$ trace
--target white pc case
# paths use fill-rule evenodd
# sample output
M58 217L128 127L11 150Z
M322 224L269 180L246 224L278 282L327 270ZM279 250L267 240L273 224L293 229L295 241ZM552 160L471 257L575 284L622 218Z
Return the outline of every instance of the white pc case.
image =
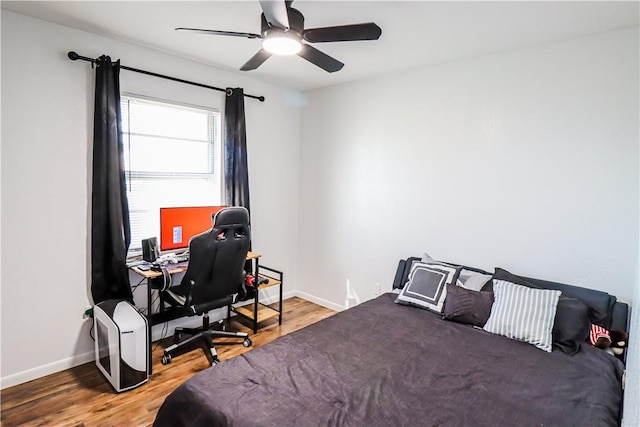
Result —
M141 385L148 381L148 334L147 319L135 307L125 300L106 300L94 306L94 321L96 364L117 392L125 391Z

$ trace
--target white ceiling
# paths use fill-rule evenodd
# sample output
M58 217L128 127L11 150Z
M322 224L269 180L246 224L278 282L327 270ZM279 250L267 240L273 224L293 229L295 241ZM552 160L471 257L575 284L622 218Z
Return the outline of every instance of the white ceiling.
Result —
M639 25L639 2L595 1L536 1L530 2L508 1L488 2L476 1L331 1L296 0L293 5L305 15L305 28L321 27L373 21L383 29L379 41L320 43L313 45L346 64L340 72L328 73L299 57L272 57L257 70L247 72L255 78L298 90L309 90L401 70L406 70L443 62L630 26ZM257 0L234 1L2 1L2 8L67 26L148 47L208 64L221 69L237 71L260 47L260 40L208 35L173 31L175 27L188 27L259 33L261 8ZM107 52L113 57L118 57L118 52Z

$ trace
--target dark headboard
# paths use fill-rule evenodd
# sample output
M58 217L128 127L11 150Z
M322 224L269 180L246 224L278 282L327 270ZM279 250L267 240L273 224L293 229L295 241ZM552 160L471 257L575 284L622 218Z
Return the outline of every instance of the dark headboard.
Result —
M580 300L586 304L607 315L600 326L602 326L610 330L619 330L628 331L629 307L626 303L618 302L616 297L605 292L581 287L577 286L522 276L522 278L534 284L546 289L560 290L563 295ZM416 257L411 257L404 260L400 260L395 276L393 284L393 288L402 288L407 281L411 266L414 261L418 261L422 258ZM494 274L477 268L454 263L448 263L448 264L461 266L466 269L489 275Z
M618 302L616 297L603 291L594 290L572 285L554 282L534 278L522 277L526 280L546 289L560 290L564 296L574 298L579 300L603 313L607 313L607 316L600 326L610 330L619 330L628 331L628 320L629 308L627 304Z

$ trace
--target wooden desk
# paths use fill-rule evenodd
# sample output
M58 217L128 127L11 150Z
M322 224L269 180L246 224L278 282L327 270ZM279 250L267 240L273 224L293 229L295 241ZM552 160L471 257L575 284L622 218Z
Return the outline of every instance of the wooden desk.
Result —
M160 298L160 311L155 313L152 310L152 289L159 290L163 285L156 280L163 276L161 272L150 270L142 270L135 266L130 269L147 281L147 311L145 315L147 317L148 333L148 351L149 375L152 375L152 326L158 324L163 323L183 317L183 315L177 315L169 310L165 311L164 306L163 299ZM263 275L261 276L269 278L269 282L261 285L257 288L260 289L280 284L279 311L274 310L259 303L257 290L254 297L254 302L249 310L242 307L235 308L231 306L228 307L228 317L232 310L242 317L254 322L253 323L253 330L256 334L258 323L273 317L279 314L279 324L281 324L282 318L282 273L262 266L263 269L281 274L278 281L274 278ZM255 274L260 274L259 258L263 255L255 252L248 252L246 259L252 262L252 272ZM170 275L181 273L187 270L188 263L184 262L177 264L169 264L165 267Z
M131 267L132 271L146 279L152 279L163 276L161 272L149 270L140 270L137 266ZM172 268L172 263L165 266L170 274L174 274L184 272L187 270L186 263L180 263L176 265L173 265L176 268ZM254 252L248 252L247 257L246 256L247 261L259 259L262 255L258 253Z

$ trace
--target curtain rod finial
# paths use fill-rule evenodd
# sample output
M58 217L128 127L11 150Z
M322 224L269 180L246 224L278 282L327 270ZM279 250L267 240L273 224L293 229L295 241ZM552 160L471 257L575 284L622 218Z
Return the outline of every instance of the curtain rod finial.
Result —
M263 96L259 96L257 99L261 102L264 102L265 101L265 97Z
M74 61L78 59L79 57L79 55L74 51L69 51L67 56L70 60L74 60Z

